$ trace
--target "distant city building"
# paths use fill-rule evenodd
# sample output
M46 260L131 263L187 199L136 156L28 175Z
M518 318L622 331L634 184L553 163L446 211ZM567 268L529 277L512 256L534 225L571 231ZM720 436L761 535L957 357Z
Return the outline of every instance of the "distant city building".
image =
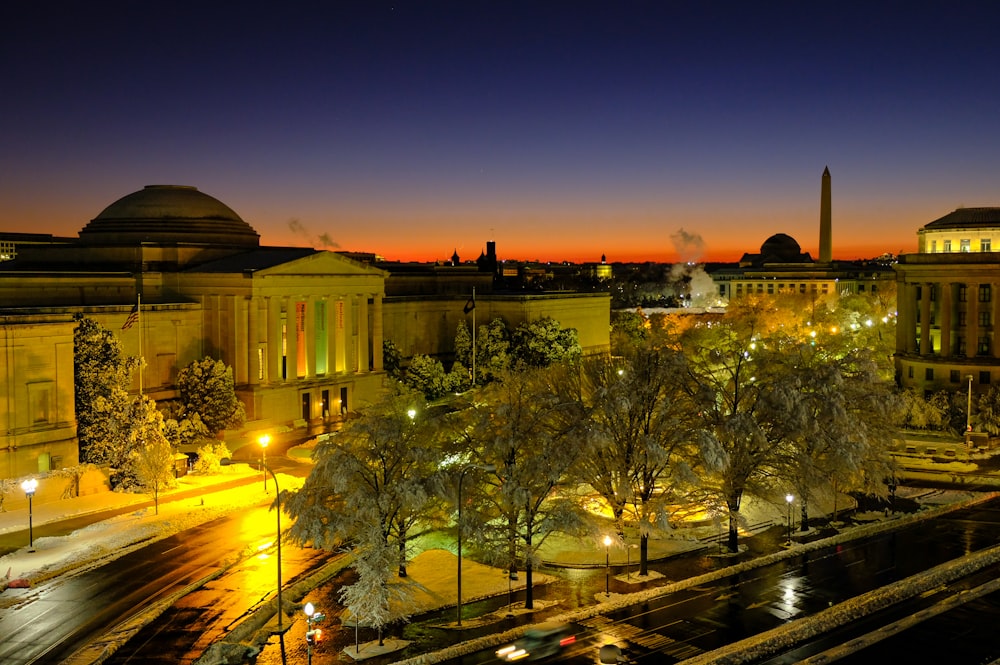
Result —
M877 292L881 286L891 282L896 278L891 269L891 262L883 260L861 261L832 260L832 207L831 178L829 170L825 168L822 178L821 188L819 261L815 261L808 252L802 252L799 243L789 235L782 233L774 234L765 240L758 253L745 253L736 266L717 268L710 273L721 299L725 301L749 295L782 295L786 294L843 295Z
M900 385L926 391L947 390L984 391L1000 379L1000 341L996 334L1000 310L1000 207L959 208L917 230L918 253L901 255L896 265L898 314L895 361Z

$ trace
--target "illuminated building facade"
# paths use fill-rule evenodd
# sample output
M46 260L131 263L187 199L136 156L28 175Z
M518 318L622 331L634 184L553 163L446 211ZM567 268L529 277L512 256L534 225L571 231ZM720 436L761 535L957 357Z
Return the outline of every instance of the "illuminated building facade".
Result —
M896 266L898 315L895 360L899 385L930 391L968 389L970 382L972 391L984 391L1000 379L1000 340L996 336L996 324L1000 315L1000 251L995 249L1000 241L1000 207L960 208L918 230L918 253L900 256Z
M547 316L577 329L586 352L609 348L609 299L607 294L503 295L477 289L477 310L463 311L478 277L475 270L407 281L407 277L337 253L308 248L260 246L258 233L228 206L193 187L158 185L144 188L112 203L71 239L29 234L3 234L14 243L17 257L0 263L0 479L77 465L73 345L74 315L85 315L118 335L126 355L143 358L132 387L158 401L177 398L176 372L207 355L231 366L237 392L247 411L246 434L278 428L294 428L341 417L358 404L374 399L384 384L383 339L396 339L405 356L450 354L459 321L503 316L510 326ZM133 326L125 325L133 308L141 302L140 315ZM482 284L493 284L489 272Z

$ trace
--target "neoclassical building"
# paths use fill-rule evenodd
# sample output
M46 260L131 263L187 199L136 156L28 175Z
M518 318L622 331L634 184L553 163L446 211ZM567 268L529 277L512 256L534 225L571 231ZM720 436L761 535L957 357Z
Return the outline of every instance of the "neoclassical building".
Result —
M993 247L1000 242L1000 207L959 208L918 230L918 253L902 255L896 265L898 314L895 361L899 383L903 386L929 391L970 389L976 392L983 391L1000 379L1000 341L996 334L1000 311L1000 253Z
M609 343L610 300L608 294L492 294L492 275L466 270L417 279L335 253L311 248L260 246L259 234L227 205L191 186L153 185L116 200L82 228L76 238L6 233L12 259L0 263L0 477L12 477L77 464L78 458L73 381L73 335L77 313L94 319L120 337L126 353L144 360L132 387L159 401L176 397L177 370L208 355L233 368L237 392L247 409L247 434L336 418L376 395L384 383L383 339L393 339L406 357L421 353L447 357L459 322L502 315L511 327L546 315L578 330L585 352L607 350ZM477 309L465 311L474 287ZM139 317L129 326L130 313L138 304Z

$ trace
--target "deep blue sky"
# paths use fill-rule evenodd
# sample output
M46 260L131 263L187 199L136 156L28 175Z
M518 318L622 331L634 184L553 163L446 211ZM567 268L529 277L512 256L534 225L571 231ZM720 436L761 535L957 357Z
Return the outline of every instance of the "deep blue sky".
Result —
M736 259L775 232L788 233L817 255L820 177L827 165L833 176L834 258L849 258L916 249L916 229L960 206L1000 205L1000 41L995 37L1000 13L988 3L698 2L356 2L294 3L132 2L18 4L0 11L0 230L74 234L111 202L148 184L190 184L226 203L259 231L265 244L305 244L379 253L391 259L476 258L488 239L496 239L500 258L559 260L672 260L678 258Z

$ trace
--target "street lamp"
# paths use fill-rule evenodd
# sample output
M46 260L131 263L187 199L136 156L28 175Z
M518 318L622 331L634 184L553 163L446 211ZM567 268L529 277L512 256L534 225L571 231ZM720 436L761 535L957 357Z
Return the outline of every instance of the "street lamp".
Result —
M278 630L282 664L286 664L286 655L284 645L284 633L282 625L282 587L281 548L280 491L275 473L265 464L264 469L272 475L276 490L276 527L277 531L276 552L277 574L277 586L276 601L278 624ZM227 466L233 464L229 458L224 458L220 461L220 465Z
M610 596L609 590L610 572L610 544L612 543L612 539L609 535L605 535L603 541L606 547L606 597Z
M966 432L972 432L971 423L971 411L972 389L973 375L967 375L968 385L967 409L967 413Z
M269 443L270 439L269 435L265 434L258 437L258 442L262 449L262 471L265 493L267 492L266 487L266 468L266 449ZM276 486L276 492L277 490L277 484Z
M307 630L305 635L307 644L307 665L311 665L312 661L312 647L321 637L322 633L321 629L314 629L312 625L325 619L325 615L321 613L316 612L313 604L310 602L304 606L304 612L307 617Z
M457 536L457 625L461 627L462 609L462 593L461 589L462 567L462 486L466 473L471 470L476 469L491 472L496 471L496 465L492 464L470 464L463 467L459 475L458 490L458 513Z
M32 507L32 498L37 488L38 481L34 478L29 478L22 482L21 486L26 494L28 500L29 508L29 552L34 552L33 543Z
M787 530L788 534L787 541L787 545L791 545L792 539L792 504L794 500L794 496L791 494L787 494L785 498L787 503Z

